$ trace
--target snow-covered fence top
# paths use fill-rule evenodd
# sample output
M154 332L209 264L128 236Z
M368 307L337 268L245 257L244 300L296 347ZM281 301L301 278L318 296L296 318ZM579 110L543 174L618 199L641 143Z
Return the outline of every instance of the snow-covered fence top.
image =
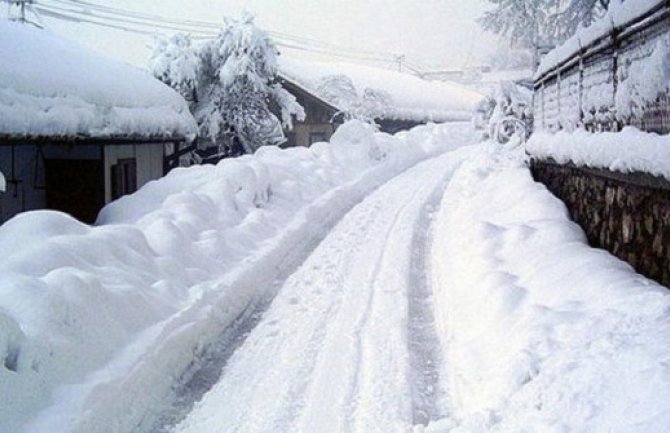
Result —
M565 43L548 54L543 60L535 76L535 116L537 128L552 131L563 129L571 130L582 125L591 130L618 130L623 125L631 125L647 131L662 133L670 133L670 3L664 0L630 0L622 3L612 2L611 9L605 17L588 28L583 29Z
M0 21L0 137L116 137L155 138L186 137L197 132L197 127L184 99L171 89L140 70L97 53L75 43L61 38L49 31L11 22Z
M471 119L476 104L482 99L482 95L453 83L425 80L413 75L372 67L336 62L309 62L279 57L279 67L281 76L331 104L342 111L348 111L354 99L363 99L368 95L374 94L376 103L368 104L367 108L374 111L370 117L419 122L442 122Z

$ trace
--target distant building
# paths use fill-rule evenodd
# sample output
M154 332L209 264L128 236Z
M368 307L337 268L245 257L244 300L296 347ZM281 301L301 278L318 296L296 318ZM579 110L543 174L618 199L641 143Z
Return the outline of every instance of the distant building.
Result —
M286 78L281 78L282 86L294 96L299 104L305 109L305 119L302 121L295 121L292 129L285 131L287 141L281 147L291 147L300 146L307 147L317 142L328 141L341 121L340 110L331 104L296 84Z
M0 166L6 181L6 190L0 193L0 223L25 210L48 209L64 211L86 223L93 223L100 209L107 203L133 191L151 180L163 176L189 147L189 140L197 131L197 126L184 100L174 91L143 72L125 64L108 59L75 43L60 38L48 31L12 22L0 22Z
M346 63L312 62L280 58L280 76L286 89L293 94L305 109L307 117L304 122L295 122L294 131L286 131L287 139L286 146L306 146L318 141L326 141L348 114L375 120L383 132L394 133L427 123L441 123L453 121L469 121L477 103L483 98L480 94L453 83L425 80L417 76L390 70Z

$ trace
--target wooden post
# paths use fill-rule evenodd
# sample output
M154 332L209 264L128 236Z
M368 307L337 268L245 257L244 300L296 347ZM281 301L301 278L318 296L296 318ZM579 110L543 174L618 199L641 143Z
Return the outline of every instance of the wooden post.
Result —
M580 47L579 58L579 67L578 98L579 120L582 127L584 124L583 94L584 92L584 50Z
M612 109L612 129L617 132L618 128L618 123L616 120L616 98L618 90L618 80L619 82L618 73L618 66L619 44L618 32L616 28L612 32L613 60L612 62L613 76L612 78L613 82Z
M544 78L541 83L541 101L542 113L542 117L541 122L542 120L542 128L546 130L546 121L545 100L545 83Z
M561 123L562 115L562 94L561 96L562 80L561 72L560 67L557 71L557 101L558 117L557 115L558 130L562 130L562 121Z

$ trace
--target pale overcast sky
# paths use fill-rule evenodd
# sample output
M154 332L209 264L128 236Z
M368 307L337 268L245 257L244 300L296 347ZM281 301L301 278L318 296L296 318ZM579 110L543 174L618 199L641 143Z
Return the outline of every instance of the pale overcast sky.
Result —
M257 24L266 29L356 48L405 54L409 60L431 68L458 68L467 63L479 63L495 48L496 38L481 31L474 20L488 7L483 0L228 0L87 0L94 3L133 11L183 19L211 21L222 21L223 16L238 17L245 9L257 16ZM81 24L44 19L51 29L68 37L76 39L94 48L142 67L146 67L151 37L102 28L88 24ZM316 55L284 48L283 55L303 58L324 58ZM61 0L41 0L46 4L64 7Z

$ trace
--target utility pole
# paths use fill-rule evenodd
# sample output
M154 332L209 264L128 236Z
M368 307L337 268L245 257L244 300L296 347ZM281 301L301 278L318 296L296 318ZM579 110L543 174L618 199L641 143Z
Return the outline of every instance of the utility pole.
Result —
M24 24L28 22L26 18L26 5L32 5L36 0L0 0L1 1L7 3L9 8L10 13L8 18L13 21L17 21ZM17 7L19 12L19 17L12 17L11 12L13 7Z
M395 60L398 65L398 70L399 72L403 72L405 60L406 60L406 56L404 54L400 54L395 56Z

